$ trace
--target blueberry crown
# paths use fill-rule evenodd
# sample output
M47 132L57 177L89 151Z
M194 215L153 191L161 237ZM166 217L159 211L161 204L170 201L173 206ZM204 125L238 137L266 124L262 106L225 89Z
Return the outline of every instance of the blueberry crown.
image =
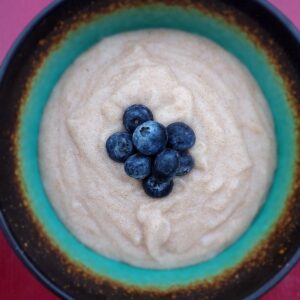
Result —
M127 175L138 180L142 180L142 186L147 195L154 198L161 198L170 194L174 185L174 176L182 176L188 174L193 168L194 164L194 160L187 150L191 148L195 143L196 138L193 130L186 124L182 122L176 122L171 124L166 127L160 123L153 120L153 115L150 109L141 104L134 104L126 109L123 115L123 125L127 131L114 133L106 140L106 149L109 157L114 161L124 163L124 169Z

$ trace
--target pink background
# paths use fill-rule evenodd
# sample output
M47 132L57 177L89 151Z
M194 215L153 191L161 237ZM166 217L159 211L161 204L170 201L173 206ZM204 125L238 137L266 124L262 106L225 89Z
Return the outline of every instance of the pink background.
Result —
M2 273L0 284L0 300L13 300L18 299L27 300L35 299L50 300L59 299L38 282L17 258L6 242L0 231L0 269ZM42 9L52 1L48 0L0 0L0 63L17 36L28 22ZM290 273L288 276L269 292L261 298L264 300L289 300L300 299L300 262ZM276 6L292 20L296 26L300 29L300 0L270 0Z

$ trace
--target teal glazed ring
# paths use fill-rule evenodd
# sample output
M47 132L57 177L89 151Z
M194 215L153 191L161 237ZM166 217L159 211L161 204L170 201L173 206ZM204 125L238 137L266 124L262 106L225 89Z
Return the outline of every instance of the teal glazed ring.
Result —
M31 23L17 41L6 58L0 72L0 164L1 168L0 195L0 216L3 229L12 246L23 261L36 276L57 294L67 299L256 299L282 278L300 258L300 159L299 117L300 107L300 34L278 11L265 1L213 0L118 1L66 0L54 2ZM265 203L248 229L240 238L221 253L208 261L192 266L169 270L151 270L138 268L103 257L79 242L66 228L56 214L44 191L38 163L38 136L43 110L56 83L64 72L80 54L103 38L117 33L146 28L168 28L179 29L204 36L216 42L244 63L257 81L267 100L274 119L277 144L278 166Z

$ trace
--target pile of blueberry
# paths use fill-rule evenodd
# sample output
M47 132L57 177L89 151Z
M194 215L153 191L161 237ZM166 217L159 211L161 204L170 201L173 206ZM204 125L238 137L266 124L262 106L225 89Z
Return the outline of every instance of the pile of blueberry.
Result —
M173 181L174 176L181 176L185 175L191 171L194 165L194 160L187 150L193 146L195 142L195 135L193 130L187 124L180 122L176 122L171 124L165 128L163 125L153 120L153 114L145 105L136 104L127 108L123 116L123 124L128 132L119 132L115 133L108 138L106 142L107 153L112 160L124 163L124 167L125 171L129 176L139 180L143 180L143 187L146 193L150 196L156 198L167 196L172 190L174 184Z

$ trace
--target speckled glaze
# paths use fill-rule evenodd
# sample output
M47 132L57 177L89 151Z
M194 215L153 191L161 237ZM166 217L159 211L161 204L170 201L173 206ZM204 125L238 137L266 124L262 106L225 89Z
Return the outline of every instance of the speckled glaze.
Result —
M49 287L64 298L73 299L253 299L261 294L281 278L299 258L300 212L299 189L300 177L299 154L300 45L293 28L283 24L270 8L266 9L262 1L215 0L181 1L79 1L67 0L57 2L41 17L32 24L10 53L1 71L0 100L0 164L2 174L0 184L0 205L2 225L11 243L26 264ZM269 103L274 117L278 148L278 169L266 203L252 225L240 239L221 254L207 262L181 269L159 271L143 270L104 258L85 247L72 236L58 219L43 190L37 162L37 140L41 115L53 87L63 72L78 55L105 36L124 31L160 27L181 29L206 36L218 43L245 63L258 82Z

